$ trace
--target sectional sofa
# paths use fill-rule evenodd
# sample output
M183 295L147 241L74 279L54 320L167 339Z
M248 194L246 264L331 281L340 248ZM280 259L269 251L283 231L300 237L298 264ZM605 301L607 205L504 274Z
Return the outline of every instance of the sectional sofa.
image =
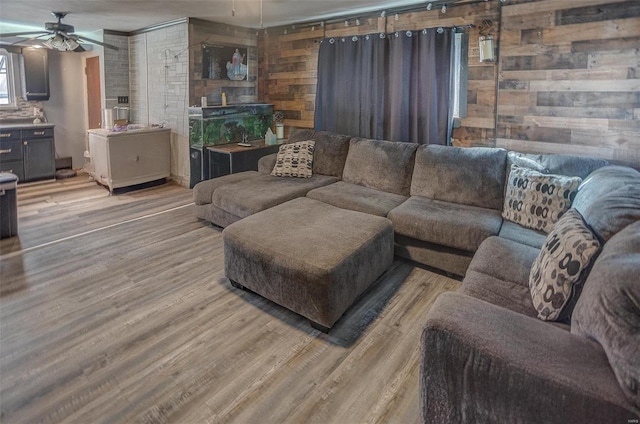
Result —
M295 130L288 141L316 140L312 178L286 178L271 176L276 155L261 158L258 170L201 182L193 189L197 216L222 227L301 196L342 208L388 218L393 225L396 255L464 277L460 291L441 295L428 313L421 343L421 410L423 422L509 422L524 423L557 422L626 422L637 419L640 408L640 211L640 173L632 168L608 165L605 160L573 156L524 154L496 148L460 148L362 139L311 130ZM586 280L570 319L563 322L540 320L530 292L529 281L532 266L548 242L547 232L529 228L503 218L510 171L520 168L582 179L572 205L603 246L592 268L583 270Z

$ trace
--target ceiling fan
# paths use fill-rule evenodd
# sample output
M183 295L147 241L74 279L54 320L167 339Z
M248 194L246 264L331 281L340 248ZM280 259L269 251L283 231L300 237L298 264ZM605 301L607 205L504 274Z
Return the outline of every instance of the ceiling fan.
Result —
M73 51L80 52L85 50L80 43L87 43L99 45L109 49L118 50L116 46L88 38L84 36L74 34L75 29L74 26L62 23L61 21L67 14L67 12L52 12L52 15L57 18L57 22L45 22L45 31L31 31L0 34L0 38L5 38L21 36L33 36L26 40L22 40L14 44L29 42L37 39L40 43L49 48L61 51ZM39 40L44 37L49 37L44 40Z

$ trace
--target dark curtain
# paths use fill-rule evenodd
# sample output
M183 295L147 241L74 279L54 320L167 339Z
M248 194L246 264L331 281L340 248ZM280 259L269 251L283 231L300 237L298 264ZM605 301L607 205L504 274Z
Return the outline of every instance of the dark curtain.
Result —
M319 54L315 118L316 130L325 130L368 138L415 142L425 144L447 144L452 30L427 29L429 30L328 39L322 41Z

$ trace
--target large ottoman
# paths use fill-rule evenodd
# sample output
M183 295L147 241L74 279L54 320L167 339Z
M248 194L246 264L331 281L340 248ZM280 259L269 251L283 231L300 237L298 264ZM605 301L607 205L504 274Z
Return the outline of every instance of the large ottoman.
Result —
M246 288L309 319L314 328L327 332L360 295L392 264L394 249L392 224L388 219L359 212L342 209L305 197L295 199L252 215L230 225L223 232L225 274L235 287Z

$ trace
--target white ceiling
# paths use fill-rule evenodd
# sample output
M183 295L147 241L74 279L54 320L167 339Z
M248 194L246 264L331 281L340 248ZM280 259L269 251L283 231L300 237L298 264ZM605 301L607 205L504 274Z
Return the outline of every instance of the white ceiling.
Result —
M105 29L128 32L184 17L192 17L253 28L260 28L260 0L189 0L1 0L0 9L0 33L43 29L44 22L55 22L50 11L62 11L70 13L62 22L75 26L76 32L89 34L94 31ZM397 8L426 2L421 0L262 0L264 28L306 21L319 21L333 17ZM236 12L234 18L231 13L234 3Z

